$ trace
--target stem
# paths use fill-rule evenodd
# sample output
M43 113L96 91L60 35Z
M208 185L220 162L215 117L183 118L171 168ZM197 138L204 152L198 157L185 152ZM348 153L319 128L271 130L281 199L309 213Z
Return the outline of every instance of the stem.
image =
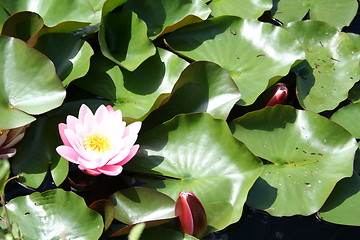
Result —
M12 225L11 225L9 217L7 211L5 204L6 204L4 194L2 193L0 193L0 199L3 209L5 224L9 234L13 237L14 240L15 238L12 232Z

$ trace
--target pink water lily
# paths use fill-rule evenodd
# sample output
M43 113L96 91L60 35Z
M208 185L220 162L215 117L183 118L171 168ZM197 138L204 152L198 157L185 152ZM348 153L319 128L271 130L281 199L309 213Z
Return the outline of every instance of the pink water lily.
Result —
M18 142L23 138L25 134L25 130L27 126L23 126L17 128L4 130L0 130L0 159L3 159L13 157L16 153L16 149L15 147Z
M126 124L122 119L122 114L120 110L115 110L110 106L101 105L94 114L87 106L83 104L80 109L78 118L69 115L66 120L66 124L62 123L59 124L59 132L64 145L57 147L56 150L62 157L73 163L78 164L78 168L89 175L95 175L103 174L113 176L120 174L123 168L122 166L134 157L139 148L139 144L135 144L141 126L141 122L135 122L126 126Z

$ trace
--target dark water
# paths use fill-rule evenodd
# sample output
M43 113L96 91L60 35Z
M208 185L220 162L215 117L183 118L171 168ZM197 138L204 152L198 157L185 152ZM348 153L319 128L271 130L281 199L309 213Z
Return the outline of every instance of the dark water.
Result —
M345 226L328 223L320 220L314 215L308 216L274 217L264 212L246 208L242 218L238 223L232 225L221 231L209 235L204 239L211 240L239 240L237 239L251 240L310 240L314 239L319 240L341 240L360 239L360 227Z

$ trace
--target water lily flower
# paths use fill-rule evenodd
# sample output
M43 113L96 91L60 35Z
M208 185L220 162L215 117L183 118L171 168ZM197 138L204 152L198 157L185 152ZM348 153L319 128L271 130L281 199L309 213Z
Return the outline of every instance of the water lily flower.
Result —
M16 148L14 148L17 143L24 137L25 133L26 126L22 126L17 128L4 130L0 130L0 159L3 159L13 157L16 153Z
M64 144L56 148L57 153L72 163L78 164L78 168L87 174L95 176L101 174L112 176L120 174L123 168L122 166L132 159L139 149L139 144L134 145L141 127L141 122L135 122L127 126L122 119L122 112L119 110L114 111L113 107L101 105L94 114L84 103L80 108L78 118L69 115L66 120L66 124L60 123L58 126L61 138Z
M206 232L207 228L207 222L206 213L204 208L199 199L191 191L187 192L181 191L175 205L175 215L179 217L180 228L183 233L199 238Z
M267 103L266 106L274 106L278 104L285 104L288 96L288 89L285 84L281 83L277 84L276 84L271 91L270 96L270 98Z

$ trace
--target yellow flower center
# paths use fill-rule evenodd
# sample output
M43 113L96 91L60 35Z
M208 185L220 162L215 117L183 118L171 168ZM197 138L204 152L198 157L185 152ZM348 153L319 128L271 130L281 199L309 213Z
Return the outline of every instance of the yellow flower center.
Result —
M101 134L94 134L87 136L84 140L84 145L85 149L89 149L96 152L101 153L102 153L111 149L110 139L109 141L108 137L104 136Z

